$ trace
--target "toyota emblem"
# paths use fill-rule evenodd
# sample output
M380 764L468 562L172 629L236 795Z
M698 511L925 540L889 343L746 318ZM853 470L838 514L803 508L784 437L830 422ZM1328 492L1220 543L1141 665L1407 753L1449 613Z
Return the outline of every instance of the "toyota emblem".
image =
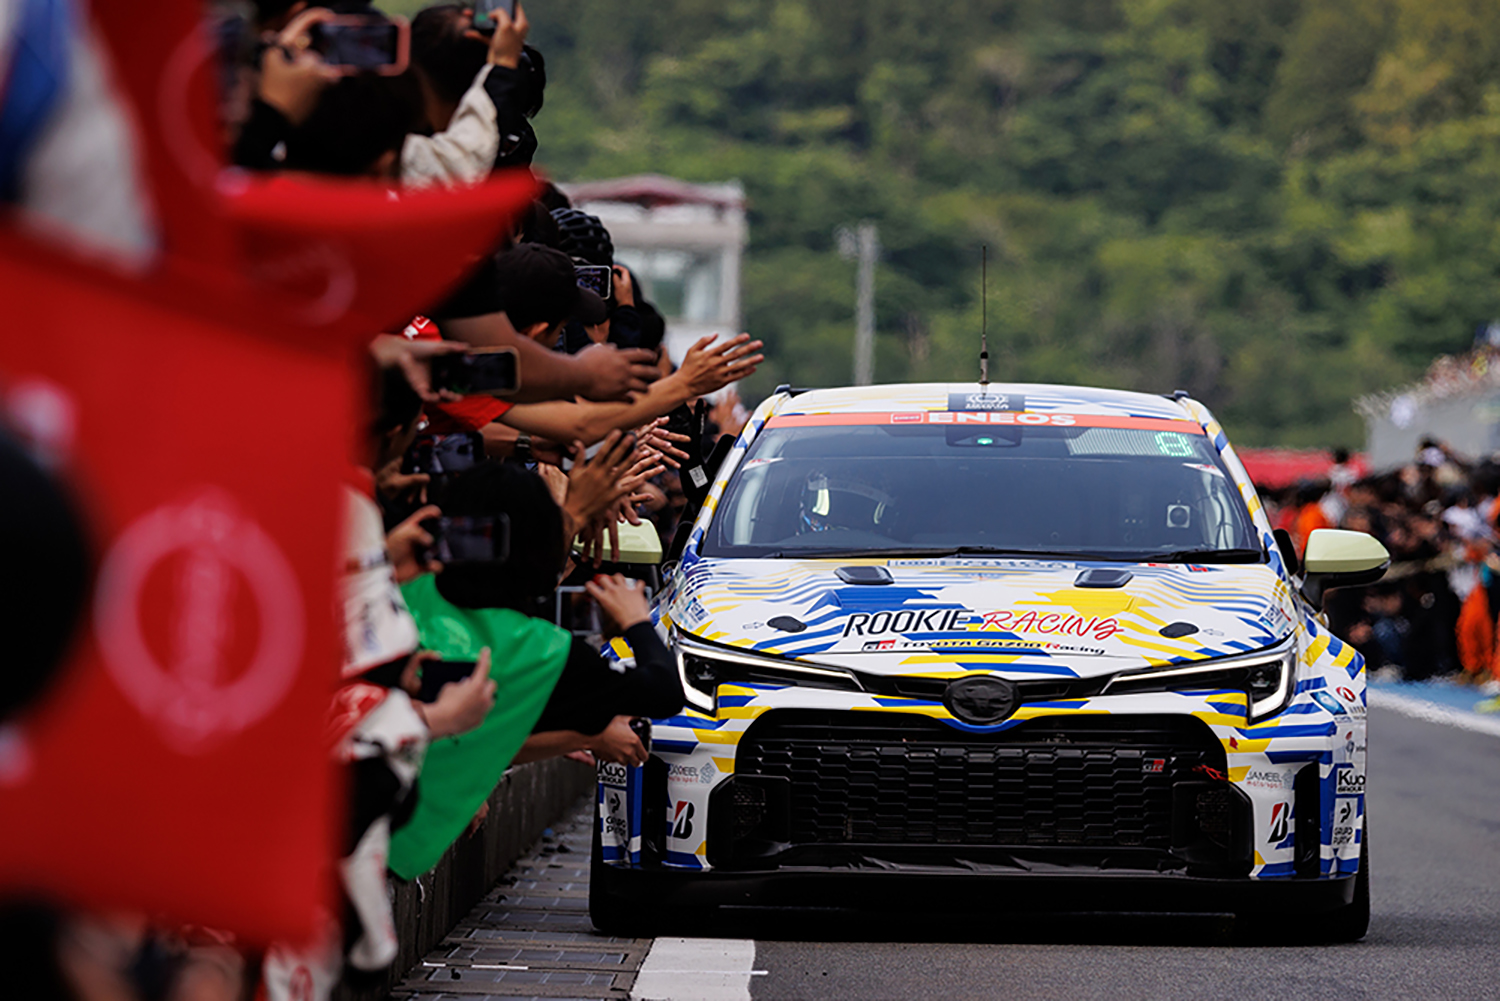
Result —
M947 686L942 703L954 717L963 722L981 726L999 724L1013 713L1019 702L1018 688L1011 682L994 676L981 675L956 679Z

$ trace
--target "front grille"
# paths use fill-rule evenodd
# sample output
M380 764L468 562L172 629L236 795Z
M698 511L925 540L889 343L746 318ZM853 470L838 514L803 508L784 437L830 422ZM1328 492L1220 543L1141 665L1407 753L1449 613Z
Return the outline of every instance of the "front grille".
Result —
M735 773L788 780L791 845L955 845L1170 849L1173 839L1173 783L1204 778L1205 769L1223 769L1223 752L1209 730L1195 719L1174 717L1058 716L1029 721L997 734L970 734L915 714L838 713L784 710L768 713L749 730L739 746Z

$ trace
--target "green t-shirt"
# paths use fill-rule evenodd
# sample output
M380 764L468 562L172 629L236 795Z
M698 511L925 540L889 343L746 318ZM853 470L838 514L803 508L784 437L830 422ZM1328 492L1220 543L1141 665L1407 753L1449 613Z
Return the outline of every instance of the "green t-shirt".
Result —
M570 634L551 623L509 609L466 609L451 604L438 593L433 575L423 575L402 588L403 596L417 624L423 646L439 653L445 660L474 661L485 646L491 650L491 676L497 684L495 704L479 727L469 733L432 742L421 770L418 802L410 821L392 835L388 863L391 870L409 880L433 867L463 831L493 789L536 723L566 663L571 643Z

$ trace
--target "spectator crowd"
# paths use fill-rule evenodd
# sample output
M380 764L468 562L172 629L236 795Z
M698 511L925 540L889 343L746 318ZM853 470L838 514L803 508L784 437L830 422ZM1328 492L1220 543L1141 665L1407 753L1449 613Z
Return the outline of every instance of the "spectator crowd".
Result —
M628 269L615 264L610 233L540 178L536 197L492 250L473 261L451 292L397 329L369 332L368 416L346 476L340 588L343 664L331 665L330 752L347 778L347 824L335 869L342 900L323 941L245 951L220 935L43 911L0 915L8 948L30 942L59 961L33 963L19 989L27 996L94 998L323 998L340 982L381 979L398 952L387 873L411 880L432 868L451 845L483 822L488 799L509 766L563 755L591 762L645 763L642 720L674 716L685 703L678 672L650 617L647 572L632 578L621 557L646 532L668 549L703 501L716 442L746 419L730 386L756 369L761 344L746 335L700 339L675 366L664 349L665 322ZM476 186L498 171L529 171L540 142L532 122L544 109L545 56L528 44L524 5L501 3L488 12L448 3L424 8L407 24L360 2L257 0L252 9L209 5L222 80L221 120L226 157L241 169L357 177L401 190ZM555 622L557 610L587 602L605 637L630 655L605 662L597 642Z
M1300 554L1311 531L1321 528L1342 528L1370 533L1381 541L1391 553L1392 566L1381 582L1371 587L1334 590L1327 599L1327 611L1335 633L1353 643L1365 658L1372 677L1409 681L1448 678L1474 684L1487 699L1480 708L1500 712L1500 647L1496 643L1500 596L1500 464L1493 458L1472 461L1431 438L1422 440L1412 461L1396 469L1360 477L1343 451L1337 452L1327 478L1262 493L1273 525Z

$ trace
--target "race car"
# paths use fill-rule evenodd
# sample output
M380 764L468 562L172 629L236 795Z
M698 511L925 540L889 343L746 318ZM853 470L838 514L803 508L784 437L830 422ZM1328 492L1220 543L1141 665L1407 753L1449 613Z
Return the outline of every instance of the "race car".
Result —
M1368 925L1365 668L1358 651L1332 634L1320 608L1328 588L1373 583L1389 564L1388 552L1371 536L1329 529L1312 532L1303 554L1270 524L1252 484L1211 412L1190 397L1035 384L911 384L777 393L762 403L722 464L676 562L665 565L655 624L677 657L689 706L677 717L652 722L649 761L640 768L600 765L590 903L594 924L611 933L638 933L724 905L884 907L910 901L946 910L1209 911L1268 921L1302 941L1358 940ZM619 639L609 656L631 656Z

